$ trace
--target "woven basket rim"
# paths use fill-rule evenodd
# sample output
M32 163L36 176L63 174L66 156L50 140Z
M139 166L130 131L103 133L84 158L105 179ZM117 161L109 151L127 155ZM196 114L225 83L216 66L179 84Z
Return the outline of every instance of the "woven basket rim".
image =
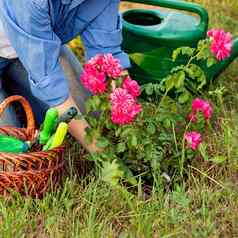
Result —
M37 156L39 154L46 154L46 155L50 153L56 153L56 154L64 150L65 146L63 145L64 146L55 147L57 148L50 149L46 151L41 151L43 150L37 151L32 151L21 153L4 152L0 152L0 156L3 155L15 155L21 157L19 156L26 155L35 155Z

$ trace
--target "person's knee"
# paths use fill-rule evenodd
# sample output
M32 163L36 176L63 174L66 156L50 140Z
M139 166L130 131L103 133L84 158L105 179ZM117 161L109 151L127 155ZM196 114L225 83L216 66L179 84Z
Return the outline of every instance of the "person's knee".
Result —
M17 117L15 109L11 106L7 107L9 108L4 109L6 110L0 115L0 126L9 125L17 127L21 126L20 125L20 123ZM1 89L0 92L0 103L2 103L7 96L5 92Z

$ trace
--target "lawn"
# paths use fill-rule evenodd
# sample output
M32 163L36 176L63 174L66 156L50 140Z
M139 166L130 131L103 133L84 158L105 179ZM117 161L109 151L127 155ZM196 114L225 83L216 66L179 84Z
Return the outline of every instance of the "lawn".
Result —
M35 200L28 198L23 198L17 195L11 200L0 199L0 237L7 238L29 237L46 238L76 237L89 238L103 237L136 238L185 238L190 237L233 238L238 237L238 111L238 69L238 62L233 62L228 69L207 88L206 95L217 110L219 119L222 125L222 130L212 131L207 139L208 147L213 154L225 157L225 161L219 164L210 164L202 160L194 161L189 168L188 176L183 183L171 190L163 186L159 182L155 183L150 196L145 198L140 183L135 189L136 193L130 193L124 188L114 188L97 179L90 169L90 165L84 162L79 162L80 157L79 152L81 148L73 142L68 149L67 158L69 165L69 174L64 183L62 189L55 193L49 193L41 200ZM193 0L207 7L210 17L210 27L222 28L238 36L238 0ZM123 3L122 8L133 6Z

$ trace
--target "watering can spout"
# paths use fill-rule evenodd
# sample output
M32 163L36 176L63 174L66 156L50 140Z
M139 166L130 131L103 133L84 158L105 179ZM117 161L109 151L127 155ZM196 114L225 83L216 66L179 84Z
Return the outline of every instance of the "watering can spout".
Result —
M238 37L235 37L233 40L233 50L232 54L233 56L232 55L233 59L237 57L238 55Z
M208 70L208 75L207 73L208 78L212 78L216 77L224 71L238 56L238 37L237 37L233 39L233 45L231 55L229 57L215 65Z
M229 64L234 61L234 59L238 57L238 37L237 37L233 39L233 43L231 55L226 59L224 63L225 63L224 66L224 67L228 65Z

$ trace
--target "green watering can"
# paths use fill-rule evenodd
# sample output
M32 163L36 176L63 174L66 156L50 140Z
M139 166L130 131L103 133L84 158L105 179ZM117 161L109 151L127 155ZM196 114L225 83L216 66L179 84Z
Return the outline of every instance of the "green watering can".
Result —
M173 67L186 63L186 58L180 58L174 63L171 58L173 50L182 46L188 46L195 47L199 40L203 39L206 37L208 26L208 13L204 8L197 4L176 0L127 0L127 2L139 3L173 9L181 11L162 11L159 9L132 9L127 11L122 14L123 22L123 48L130 56L132 67L129 74L141 84L152 82L155 83L160 81L168 75ZM231 56L225 60L220 62L209 68L203 66L208 80L212 79L220 74L238 55L238 39L234 39L233 44L233 50Z

